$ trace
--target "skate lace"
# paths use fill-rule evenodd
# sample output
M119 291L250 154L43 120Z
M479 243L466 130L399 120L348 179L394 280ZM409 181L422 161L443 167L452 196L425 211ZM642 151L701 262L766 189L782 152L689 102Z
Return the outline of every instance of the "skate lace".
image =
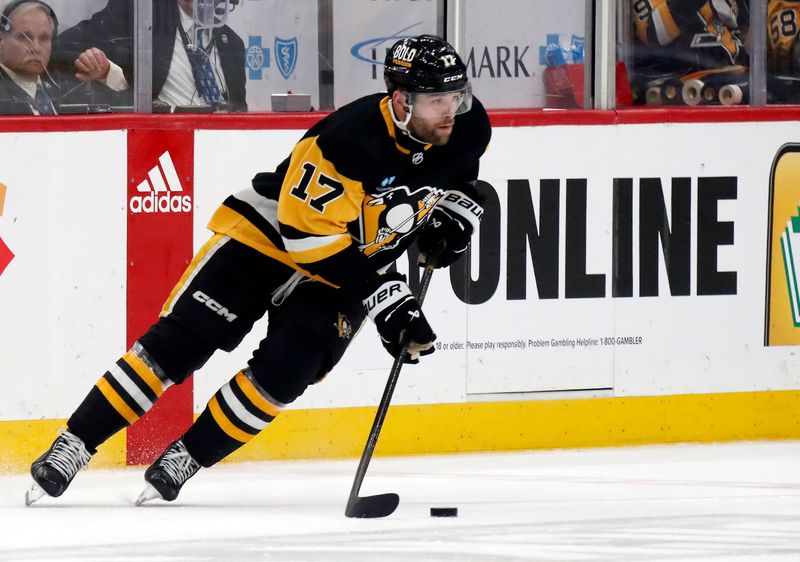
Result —
M54 445L52 452L48 455L47 462L60 472L64 476L69 480L73 478L77 471L87 465L91 457L86 449L82 440L64 429L59 431L60 436Z
M182 445L178 444L166 452L160 462L161 467L175 483L182 483L190 477L199 469L199 465Z

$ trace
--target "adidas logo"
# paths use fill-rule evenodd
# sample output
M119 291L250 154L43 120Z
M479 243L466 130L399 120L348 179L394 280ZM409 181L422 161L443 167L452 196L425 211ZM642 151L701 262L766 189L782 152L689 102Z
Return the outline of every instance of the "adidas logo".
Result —
M184 191L171 157L167 150L158 158L158 164L148 172L148 178L139 183L136 190L143 195L135 195L130 198L129 207L131 213L183 213L192 211L192 201L190 195L178 195Z

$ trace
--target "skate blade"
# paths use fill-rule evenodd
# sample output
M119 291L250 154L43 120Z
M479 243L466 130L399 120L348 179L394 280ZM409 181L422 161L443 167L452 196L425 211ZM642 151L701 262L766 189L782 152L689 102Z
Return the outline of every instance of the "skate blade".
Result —
M38 484L34 483L30 489L26 491L25 498L25 505L29 506L43 497L46 493Z
M150 501L154 499L163 499L161 495L152 485L148 483L137 499L135 503L136 506L140 506L146 502Z

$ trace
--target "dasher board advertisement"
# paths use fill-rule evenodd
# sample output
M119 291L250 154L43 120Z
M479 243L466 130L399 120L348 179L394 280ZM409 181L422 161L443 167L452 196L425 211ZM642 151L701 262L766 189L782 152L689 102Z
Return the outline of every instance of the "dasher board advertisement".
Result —
M463 263L435 273L423 309L438 337L436 352L417 365L405 367L393 404L425 404L564 396L641 396L799 389L798 355L793 342L793 269L786 268L783 255L794 257L793 239L800 193L796 194L792 146L799 142L795 121L767 122L513 127L497 127L481 166L479 189L485 198L483 222ZM4 184L0 218L0 373L0 415L4 419L49 419L68 416L84 393L123 352L147 320L126 330L126 322L140 314L139 298L159 296L147 288L142 254L128 253L129 244L157 244L177 236L191 242L174 258L185 262L211 235L204 225L222 199L245 186L256 172L274 169L302 134L302 130L198 130L178 144L192 146L193 166L170 145L140 157L128 178L129 132L0 133L0 184ZM369 321L339 365L321 384L307 389L300 408L375 405L392 362ZM210 396L244 365L266 330L265 319L233 354L217 353L194 379L194 412L200 411ZM415 287L421 273L412 256L397 265ZM154 220L129 231L145 214L169 213L172 220ZM86 152L102 155L90 171L79 165ZM712 140L735 138L745 158L732 156L729 144ZM790 335L771 342L767 333L774 324ZM133 293L131 272L142 271L142 291ZM167 291L175 279L159 279Z
M490 147L482 160L479 188L485 197L485 214L468 257L458 265L435 273L424 310L438 336L436 353L404 372L410 384L397 389L400 403L535 396L576 391L588 396L617 396L796 388L799 382L792 372L797 360L790 350L771 351L762 345L765 307L769 175L779 148L796 134L789 123L650 124L614 126L495 127ZM331 390L350 405L370 404L391 361L380 346L372 325L368 323L320 392L310 388L303 404L331 406ZM224 141L226 133L209 132L198 137L198 156L221 146L253 147L235 155L238 162L255 162L255 150L269 146L269 134L238 132L236 143ZM223 171L215 171L209 157L197 169L198 188L224 185ZM726 146L707 142L709 138L740 138L749 159L732 158ZM403 262L397 266L414 281L420 274L415 264ZM245 360L241 355L225 371ZM277 156L262 150L263 158Z
M0 204L0 343L0 420L57 418L69 415L79 394L92 386L109 363L124 351L126 306L125 285L126 132L122 131L71 133L0 133L0 184L5 195Z

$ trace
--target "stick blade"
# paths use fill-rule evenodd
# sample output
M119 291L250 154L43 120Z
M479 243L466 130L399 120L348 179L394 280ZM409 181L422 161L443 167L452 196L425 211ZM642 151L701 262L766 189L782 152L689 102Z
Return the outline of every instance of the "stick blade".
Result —
M346 507L345 516L352 518L381 518L392 514L396 509L399 503L399 495L394 493L386 493L377 495L351 498Z

